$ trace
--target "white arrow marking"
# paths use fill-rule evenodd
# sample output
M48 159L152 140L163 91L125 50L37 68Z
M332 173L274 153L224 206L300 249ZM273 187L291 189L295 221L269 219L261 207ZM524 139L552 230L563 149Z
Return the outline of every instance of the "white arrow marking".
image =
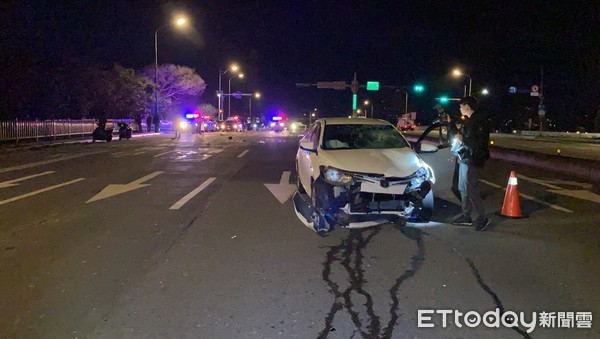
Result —
M211 184L216 178L215 177L211 177L208 179L195 189L178 201L172 206L168 209L172 210L175 210L180 208L186 203L203 190Z
M281 179L279 184L264 184L269 190L277 199L281 204L285 203L291 196L296 190L296 185L289 184L289 179L292 171L284 171L282 174Z
M28 176L8 181L2 182L0 184L0 189L15 186L19 185L16 183L22 181L26 180L45 175L55 173L55 171L47 171L45 172Z
M84 178L79 178L74 180L60 184L52 186L32 192L19 196L11 198L6 200L0 201L0 205L1 205L12 202L32 196L45 192L58 188L72 184L86 179Z
M143 182L147 181L163 173L162 171L157 171L127 184L111 184L106 187L100 192L86 202L87 203L93 202L131 191L137 189L151 185L149 184L143 184Z
M246 150L244 151L240 154L236 157L239 158L240 158L244 156L249 150Z

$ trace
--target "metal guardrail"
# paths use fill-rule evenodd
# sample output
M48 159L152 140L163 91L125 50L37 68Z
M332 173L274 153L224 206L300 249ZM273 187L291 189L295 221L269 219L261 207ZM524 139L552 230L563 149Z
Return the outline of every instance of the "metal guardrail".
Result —
M35 120L34 121L20 120L17 119L13 121L0 121L0 141L14 140L18 142L19 140L32 139L36 140L47 138L55 138L61 136L83 136L87 134L92 134L93 130L97 127L95 120L91 119L72 120L68 119L64 120L45 120L41 121Z
M54 139L58 137L70 137L74 136L81 137L92 134L97 125L97 120L91 119L87 119L73 120L69 119L59 120L20 120L16 119L13 121L0 121L0 141L8 141L33 140L38 141L41 139ZM118 128L115 126L117 122L125 122L131 125L132 119L108 119L107 128L113 128L113 132L118 132ZM172 129L172 123L161 120L160 129L163 131L168 131ZM147 126L144 120L142 123L142 130L147 132ZM132 126L136 130L137 126Z

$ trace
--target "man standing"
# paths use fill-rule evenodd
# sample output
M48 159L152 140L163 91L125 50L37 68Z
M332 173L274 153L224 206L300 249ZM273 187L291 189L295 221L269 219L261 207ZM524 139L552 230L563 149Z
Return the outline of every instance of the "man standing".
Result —
M453 126L456 142L460 144L456 147L459 166L458 188L461 194L462 210L462 214L451 223L455 225L473 225L477 231L484 231L490 223L489 219L485 216L485 211L479 190L478 180L485 163L489 158L489 150L488 146L490 129L487 117L477 110L478 106L477 100L473 96L465 97L460 100L460 111L464 120L460 127ZM471 214L474 209L478 216L473 223L471 218Z

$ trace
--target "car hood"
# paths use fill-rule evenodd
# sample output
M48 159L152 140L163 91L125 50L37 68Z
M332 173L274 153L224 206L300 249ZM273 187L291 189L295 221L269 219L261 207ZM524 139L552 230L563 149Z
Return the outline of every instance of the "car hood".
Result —
M407 147L398 149L368 149L336 150L320 150L319 155L322 165L334 167L344 171L366 173L382 174L387 177L406 177L416 172L419 168L419 159L416 153L411 149Z

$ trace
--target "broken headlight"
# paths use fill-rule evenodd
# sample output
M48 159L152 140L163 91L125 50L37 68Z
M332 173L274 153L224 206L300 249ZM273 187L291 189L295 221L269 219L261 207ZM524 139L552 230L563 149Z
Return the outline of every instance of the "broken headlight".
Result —
M418 163L420 167L413 175L410 182L410 185L408 185L407 190L409 192L420 187L425 181L430 181L433 185L435 182L435 176L433 171L431 167L419 158Z
M354 182L353 178L351 174L338 169L333 167L328 166L322 169L322 174L325 181L331 184L336 185L349 185Z

